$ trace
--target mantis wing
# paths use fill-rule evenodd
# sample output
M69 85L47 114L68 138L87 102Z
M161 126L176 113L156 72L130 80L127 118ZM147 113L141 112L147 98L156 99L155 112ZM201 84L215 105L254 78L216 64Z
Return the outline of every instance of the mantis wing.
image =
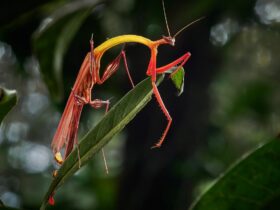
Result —
M76 140L74 139L70 139L76 136L73 132L76 131L77 133L77 129L76 126L79 126L74 122L80 120L76 118L79 116L78 118L80 117L81 109L82 111L82 106L78 107L74 97L74 95L72 91L68 100L65 108L61 118L57 129L53 138L51 146L53 150L54 155L55 154L61 150L66 144L68 149L68 146L69 142Z

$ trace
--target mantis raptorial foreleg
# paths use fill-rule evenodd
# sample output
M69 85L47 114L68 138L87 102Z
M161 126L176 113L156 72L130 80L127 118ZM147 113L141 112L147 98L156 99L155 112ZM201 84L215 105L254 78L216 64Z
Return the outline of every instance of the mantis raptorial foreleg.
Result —
M174 61L161 67L156 68L156 72L157 74L164 73L173 67L179 64L181 65L177 66L176 70L171 73L171 76L177 72L188 60L190 58L191 54L192 53L188 52L186 53Z

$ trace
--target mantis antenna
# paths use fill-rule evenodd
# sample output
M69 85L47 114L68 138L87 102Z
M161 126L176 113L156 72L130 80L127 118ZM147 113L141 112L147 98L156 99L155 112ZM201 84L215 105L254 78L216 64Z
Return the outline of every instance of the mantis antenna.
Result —
M174 38L177 36L183 31L195 23L205 18L206 17L202 17L200 18L199 18L190 23L186 25L177 32L175 34L173 37Z
M164 0L162 0L162 4L164 16L166 26L168 34L169 37L175 38L177 36L183 31L195 23L205 18L206 17L197 18L199 19L195 20L192 22L186 25L177 32L175 34L173 37L171 35L169 27L166 13Z
M162 3L164 15L165 22L168 34L169 37L171 37L170 31L168 23L167 18L165 7L164 0L162 0Z

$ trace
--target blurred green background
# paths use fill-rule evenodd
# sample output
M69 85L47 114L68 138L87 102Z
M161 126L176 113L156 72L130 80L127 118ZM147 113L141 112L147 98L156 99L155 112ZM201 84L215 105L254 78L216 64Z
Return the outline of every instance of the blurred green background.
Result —
M168 79L160 85L160 89L163 99L173 119L172 127L161 149L149 149L159 138L166 124L165 117L154 100L118 135L105 147L110 173L106 175L101 155L97 156L85 167L63 185L56 195L56 205L50 209L109 209L131 210L153 209L170 210L186 209L195 198L220 174L241 155L279 133L280 115L278 107L280 103L279 84L280 3L276 0L237 0L232 2L211 0L176 0L170 1L166 0L165 5L170 28L172 34L188 23L203 16L206 18L192 26L177 37L175 47L163 46L159 48L158 66L168 63L190 50L192 56L186 65L185 91L180 97L176 97L176 90ZM18 103L5 119L0 128L0 199L8 206L19 207L27 209L37 209L52 179L51 174L55 166L50 148L51 141L68 96L84 57L89 50L89 40L93 32L95 47L107 39L121 34L138 34L154 40L167 34L160 0L68 1L27 1L11 0L0 3L0 85L18 91L19 98ZM113 105L131 88L123 67L102 86L95 89L95 98L110 99ZM136 83L144 79L149 57L149 49L138 44L127 44L125 48L131 73ZM83 114L79 133L80 137L90 129L104 114L104 110L93 110L87 107ZM118 54L120 47L106 54L102 63L103 67Z

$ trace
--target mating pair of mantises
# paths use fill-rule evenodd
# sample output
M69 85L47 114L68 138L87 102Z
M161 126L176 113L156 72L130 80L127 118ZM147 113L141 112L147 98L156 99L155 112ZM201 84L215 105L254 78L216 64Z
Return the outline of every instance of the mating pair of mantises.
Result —
M152 89L156 99L160 107L167 119L167 125L160 139L153 147L154 148L161 146L167 134L172 122L172 119L161 97L156 84L157 74L162 74L168 72L171 68L175 68L171 75L176 73L187 61L191 56L190 52L188 52L172 62L161 67L157 67L157 59L158 47L161 45L175 45L175 37L190 25L198 21L202 18L196 20L185 26L172 37L168 26L164 4L162 0L164 16L168 34L168 36L163 36L160 40L153 41L144 37L136 35L122 35L107 40L96 48L94 48L94 43L92 37L90 41L90 51L86 56L80 68L76 81L69 97L64 111L55 134L51 145L56 160L60 165L71 152L76 144L77 147L78 145L77 135L81 113L84 106L87 104L96 109L106 106L106 113L109 108L109 100L92 99L92 88L96 85L101 85L107 80L118 70L121 59L123 59L125 68L131 84L134 88L134 84L129 72L125 51L122 49L118 56L106 67L102 76L100 74L100 62L103 55L106 51L117 45L133 42L142 44L146 46L150 49L151 55L149 63L147 68L146 75L151 77ZM65 148L64 157L62 157L61 152Z

